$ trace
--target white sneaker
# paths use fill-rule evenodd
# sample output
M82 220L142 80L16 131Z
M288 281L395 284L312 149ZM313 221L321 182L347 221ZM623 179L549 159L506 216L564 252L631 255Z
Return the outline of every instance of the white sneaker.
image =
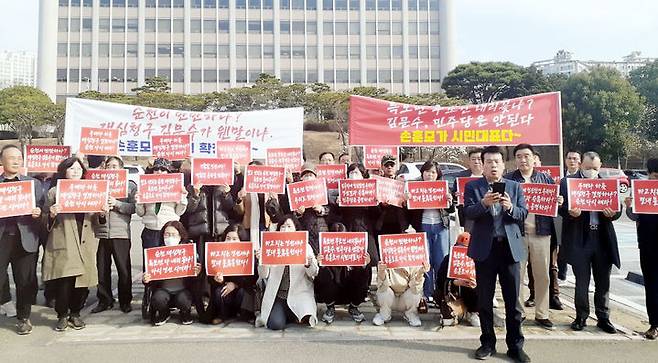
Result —
M8 302L2 305L0 305L0 313L5 315L8 317L16 317L17 313L15 303L14 305L13 301L8 301Z
M380 313L377 313L374 317L372 321L373 324L377 326L381 326L390 321L390 317L387 319L383 317Z
M477 313L471 312L470 313L466 313L465 319L471 326L475 327L479 327L481 326L479 316Z
M404 319L408 322L410 326L415 327L420 327L422 324L421 320L418 315L419 314L413 313L406 313L406 311L403 315Z

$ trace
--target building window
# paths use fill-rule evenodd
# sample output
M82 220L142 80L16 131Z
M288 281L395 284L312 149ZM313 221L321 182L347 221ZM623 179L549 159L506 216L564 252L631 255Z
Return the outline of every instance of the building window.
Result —
M211 9L215 9L216 7L216 0L203 0L203 7L206 8Z
M335 10L347 10L347 0L335 0Z
M83 32L88 32L92 31L92 19L90 18L83 18L82 21L82 28Z
M124 70L122 69L112 69L111 74L111 80L114 82L123 82L124 80Z
M361 78L359 69L353 69L349 71L350 79L350 83L360 83L360 78Z
M147 19L149 18L145 19L145 31L148 32L155 32L156 30L156 23L155 19Z
M202 0L191 0L191 8L201 8L202 2Z
M288 20L281 20L280 23L280 33L283 34L290 34L290 21Z
M280 9L285 10L289 10L290 8L290 0L280 0Z
M202 47L201 49L201 44L197 43L193 43L190 47L190 56L193 58L200 58L202 51L201 53Z
M92 47L91 43L83 43L81 47L81 56L84 57L91 57L92 55Z
M428 24L427 22L420 22L418 23L419 29L419 33L420 35L424 35L428 34L429 29Z
M417 10L418 8L417 0L408 0L408 10Z
M173 8L184 8L184 0L173 0L172 4Z
M269 20L263 21L263 25L262 23L263 29L263 33L269 34L273 34L273 21Z
M216 58L217 56L217 51L216 44L204 44L203 52L203 56L206 58Z
M304 10L305 8L304 0L292 0L291 5L292 9L297 10Z
M202 78L200 69L192 69L190 73L190 76L191 82L195 82L196 83L201 82Z
M158 7L161 8L171 8L171 0L159 0L158 3Z
M346 22L335 22L335 34L338 35L347 35L348 33L348 23Z
M218 23L218 29L220 33L228 33L229 31L229 21L227 20L219 20Z
M245 9L246 7L246 0L236 0L236 8L239 9Z
M376 0L366 0L366 10L376 10ZM412 0L411 0L409 1L414 1Z
M280 50L281 58L290 59L291 55L291 51L290 46L282 46L284 45L280 46Z
M333 24L334 23L325 21L323 24L323 31L324 35L333 35Z
M358 45L354 46L350 46L349 52L351 53L349 55L351 60L358 60L360 57L360 46Z
M67 32L68 30L68 19L66 18L59 18L58 21L58 32Z
M145 56L155 56L156 52L156 49L155 44L151 43L147 43L146 45L145 43Z
M349 25L349 31L350 35L359 35L360 33L360 23L358 22L350 22Z
M324 73L324 82L327 83L334 83L334 74L333 70L325 70Z
M145 0L145 7L148 8L155 8L157 4L156 5L156 0Z
M336 83L347 83L349 82L348 77L349 77L349 73L348 70L342 69L338 69L340 70L336 70Z
M100 7L110 7L111 3L111 1L109 0L101 0L99 1ZM148 0L147 1L148 3Z
M245 19L237 19L236 22L236 32L239 33L246 33L246 30L247 24Z
M263 0L262 3L262 8L265 9L273 9L273 0Z
M387 21L382 21L378 22L378 28L377 30L379 35L390 35L390 23Z
M402 23L400 22L392 22L391 29L391 34L394 35L402 35Z
M240 83L246 83L247 81L247 71L245 70L237 70L236 73L236 81Z
M99 57L103 57L107 58L110 56L109 49L109 44L107 43L99 43L98 51L99 53Z
M59 2L58 2L60 7L68 7L69 5L69 0L59 0Z
M392 49L392 59L402 59L403 57L403 46L393 46Z
M309 70L307 74L307 82L310 83L314 83L318 82L318 78L317 73L315 70Z
M182 69L174 69L173 72L172 77L172 81L175 82L184 82L184 70Z
M317 22L313 21L308 21L306 24L306 33L310 35L310 34L314 35L317 34Z
M333 0L323 0L323 9L326 10L333 10Z
M112 57L124 57L124 51L125 47L123 43L116 44L114 43L113 42L111 51Z
M137 8L139 5L139 0L128 0L127 3L127 7L132 8ZM91 0L88 1L91 2ZM86 1L88 0L84 0Z
M374 22L367 22L366 25L366 34L369 35L375 35L376 33L376 23Z
M421 46L419 49L419 57L423 59L425 59L429 57L429 48L426 46Z
M391 0L391 9L395 11L397 10L401 10L402 8L402 0ZM410 0L408 1L412 1L414 0Z
M260 0L248 0L248 4L250 9L259 9L261 8L261 4Z
M421 10L428 10L428 0L418 0L418 9Z
M126 3L125 5L126 1L124 0L112 0L112 6L115 7L120 8L125 7Z
M403 82L403 71L401 70L393 70L393 72L392 81L395 83L399 83Z
M190 29L191 33L201 33L201 20L199 19L192 19L190 22Z
M248 23L248 29L250 33L260 33L261 31L261 24L260 20L250 20Z
M347 59L348 57L348 46L335 46L335 55L336 59Z
M390 10L390 0L377 0L377 6L379 10L383 10L386 11Z
M270 59L274 58L274 46L272 45L264 45L263 48L263 58Z
M57 81L60 82L66 82L67 80L67 70L65 69L57 69Z
M203 74L204 82L216 82L217 80L217 71L215 70L204 70Z
M57 53L58 57L67 57L68 55L68 47L67 43L58 43L57 48Z
M214 33L216 33L217 23L216 24L215 20L203 20L203 32L207 34Z
M237 45L236 48L236 57L240 59L243 59L247 57L247 46L245 45Z
M293 46L292 48L292 52L293 58L300 59L304 59L305 57L305 48L302 44L301 46Z
M377 59L377 46L370 46L370 45L366 47L366 58L369 59Z
M286 83L291 83L291 72L289 71L281 71L281 82Z
M69 71L69 81L72 82L78 82L79 80L79 71L80 70L71 68Z
M155 75L155 69L150 68L146 68L144 71L144 73L145 79L149 79L154 77Z
M157 29L159 33L167 33L171 32L171 20L169 19L158 19L158 29Z
M138 45L135 43L128 43L126 47L126 53L128 57L136 57L138 54Z
M69 46L69 56L72 57L79 57L80 55L80 47L79 43L71 43Z
M123 32L124 32L125 27L125 23L124 19L121 19L116 18L112 19L112 32L118 33Z
M293 83L304 83L306 82L305 78L305 74L304 70L294 70L293 73Z
M379 59L390 59L391 55L391 50L390 46L386 45L382 46L379 46L378 51L378 55Z
M291 24L291 29L293 34L304 34L305 22L303 21L293 21Z
M162 77L166 79L166 80L170 80L170 69L158 69L157 73L159 77Z
M317 46L314 45L312 46L307 47L306 52L306 58L309 59L317 59Z
M218 77L219 82L226 83L230 82L230 74L229 70L225 69L219 69L218 71L219 75L219 79Z
M138 30L138 19L134 18L130 18L127 22L127 28L128 32L137 32Z
M390 69L384 69L379 71L379 82L386 83L390 83L391 81L391 73Z
M172 28L174 33L179 33L177 34L184 33L184 19L173 19L172 24Z
M158 55L161 56L169 56L171 53L171 45L169 44L159 44L158 47Z
M181 58L184 57L184 44L174 44L172 48L174 58L175 57Z
M324 54L324 59L333 59L334 57L334 50L333 46L324 46L324 50L323 48Z
M430 24L430 34L435 34L433 35L439 34L440 30L440 27L439 22L435 21L431 21Z
M259 45L249 45L248 48L248 55L250 59L257 59L261 58L261 46Z
M317 0L306 0L306 9L309 10L317 10Z

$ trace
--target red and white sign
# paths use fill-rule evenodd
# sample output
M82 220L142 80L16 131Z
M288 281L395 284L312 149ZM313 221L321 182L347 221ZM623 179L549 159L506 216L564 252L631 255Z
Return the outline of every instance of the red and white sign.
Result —
M261 259L260 263L264 265L305 265L307 260L306 255L308 239L308 231L284 232L272 232L266 231L261 233Z
M568 206L569 210L580 209L583 211L602 211L606 208L609 208L616 212L620 210L619 191L619 180L615 179L595 179L567 178L567 184Z
M427 250L426 233L408 233L406 234L380 235L379 242L380 260L389 268L412 267L422 266L423 263L429 261L429 255Z
M632 199L633 203L632 208L633 212L639 214L658 214L658 180L631 180Z
M216 152L217 158L222 159L231 159L235 161L241 165L245 165L249 164L252 160L251 151L251 141L227 141L217 141L216 146Z
M229 159L205 158L193 158L192 161L191 181L192 185L232 185L234 182L234 167L233 160Z
M367 250L367 245L368 241L367 232L319 232L319 245L320 253L323 257L321 266L366 266L365 254Z
M60 163L71 155L71 150L70 146L49 145L25 145L25 166L31 173L53 173L57 172L57 168Z
M464 197L466 184L471 181L481 179L481 177L459 177L457 178L456 179L456 193L458 200L458 205L464 205Z
M181 135L155 135L151 136L152 155L157 158L163 158L171 161L188 159L191 154L191 134L183 134Z
M301 171L302 161L303 163L302 152L302 148L267 148L267 156L266 163L268 166L272 166L285 167L293 172L297 172Z
M339 182L339 192L338 203L340 207L366 207L375 206L378 204L377 197L377 181L373 179L341 179Z
M325 180L316 178L287 185L289 201L291 210L296 211L299 207L312 208L315 206L322 206L328 204L326 184Z
M32 179L27 181L9 182L0 183L0 218L12 217L26 215L31 215L34 208L36 208L36 204L34 192L34 182Z
M327 189L334 190L338 189L338 180L346 178L347 165L343 164L337 164L333 165L317 165L316 168L317 178L326 179Z
M440 209L449 207L450 197L449 189L447 181L443 180L444 181L412 181L407 183L407 189L409 198L407 202L408 209Z
M467 255L468 247L455 245L450 249L449 265L447 277L450 279L458 279L475 281L476 277L475 262Z
M249 276L254 274L254 261L253 246L251 242L205 242L205 248L206 264L205 268L208 276L214 276L221 274L224 276Z
M175 173L171 174L145 174L139 176L138 203L149 203L168 202L179 203L182 199L182 195L184 188L183 174L179 173Z
M85 174L84 178L90 180L107 180L110 184L110 196L116 199L128 198L128 177L127 179L128 171L125 169L89 169Z
M525 183L521 183L521 185L524 195L527 207L529 213L551 217L556 217L557 215L559 190L559 185L555 184Z
M399 156L399 151L398 147L394 146L363 146L364 158L364 164L367 169L380 169L382 165L381 164L382 158L387 155L392 155L397 161Z
M436 146L515 145L523 143L534 145L558 145L562 141L560 92L552 92L505 100L484 104L444 107L411 105L360 96L350 96L349 129L350 145Z
M267 166L259 165L246 165L244 188L247 193L267 193L285 194L285 188L286 172L284 167Z
M196 258L196 245L193 243L185 243L175 246L167 246L150 248L144 249L144 258L145 274L149 274L152 281L196 276L195 272Z
M106 180L85 180L61 179L57 181L56 198L56 202L60 207L60 213L91 213L102 212L107 205L109 193L109 182Z
M118 155L119 145L119 129L94 128L90 127L81 127L80 138L79 151L86 155L90 155L107 156Z
M405 200L406 200L404 187L405 187L404 182L398 180L376 176L371 177L377 181L377 198L378 202L396 206L403 207Z
M534 167L534 169L538 172L544 173L553 179L555 184L559 184L562 177L562 168L558 166L541 166L539 167Z

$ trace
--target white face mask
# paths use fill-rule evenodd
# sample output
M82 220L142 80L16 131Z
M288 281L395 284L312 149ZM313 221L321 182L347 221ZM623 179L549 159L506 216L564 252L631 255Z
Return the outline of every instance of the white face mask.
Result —
M179 244L180 242L180 238L171 236L172 237L166 237L164 238L164 242L166 246L175 246Z
M364 178L363 177L360 172L353 172L349 174L349 179L355 179L359 180Z
M593 169L589 169L587 170L583 170L581 171L584 177L589 179L593 179L597 178L599 173L598 170Z

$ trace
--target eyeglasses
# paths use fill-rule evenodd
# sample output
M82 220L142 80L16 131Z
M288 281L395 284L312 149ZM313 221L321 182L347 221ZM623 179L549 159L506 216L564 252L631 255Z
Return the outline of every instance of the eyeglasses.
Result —
M180 234L176 233L165 233L164 232L163 237L180 237Z

